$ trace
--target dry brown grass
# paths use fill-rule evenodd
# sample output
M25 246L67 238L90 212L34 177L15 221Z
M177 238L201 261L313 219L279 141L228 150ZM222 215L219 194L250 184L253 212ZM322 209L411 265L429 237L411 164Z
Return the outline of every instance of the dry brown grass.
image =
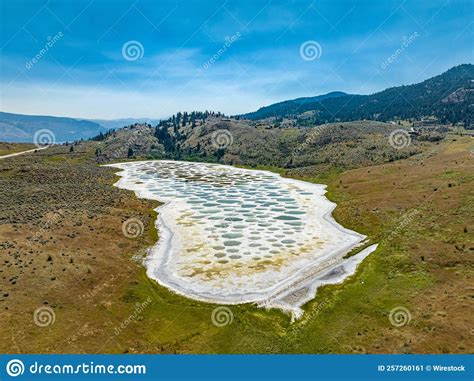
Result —
M0 142L0 156L6 155L23 151L30 150L35 148L35 144L25 143L10 143Z
M94 152L92 144L78 146L73 154L60 147L0 162L0 271L0 352L45 353L294 353L461 353L472 352L473 306L473 175L472 138L449 138L438 145L433 144L423 153L401 161L337 173L324 173L312 180L327 182L330 198L338 203L335 216L343 225L366 234L375 241L383 243L379 249L365 260L356 275L341 285L324 287L306 307L307 312L302 320L291 326L288 317L277 311L267 311L250 306L232 306L233 324L221 328L215 327L210 318L215 305L200 303L172 294L148 279L142 266L133 259L156 240L151 209L156 205L111 186L115 178L111 169L99 168L90 158ZM145 232L137 239L128 239L122 235L121 225L128 217L137 217L144 222ZM393 327L388 320L390 309L402 305L411 311L412 322L400 328ZM35 309L45 305L52 307L56 316L56 323L44 328L35 325L33 319ZM116 328L133 314L137 302L144 302L148 297L152 300L139 317L116 335ZM60 212L62 217L50 225L46 222L53 212ZM312 172L308 167L306 174L308 181Z
M119 292L137 277L142 269L141 265L131 259L132 254L144 254L144 248L154 241L151 209L154 204L140 199L111 186L115 177L111 169L99 168L90 160L81 161L61 147L52 149L43 152L13 159L6 159L2 165L2 201L20 202L15 213L4 205L2 216L9 220L0 226L0 252L2 256L0 291L0 318L4 323L0 329L0 352L78 352L96 350L105 345L109 334L105 332L105 326L114 324L115 318L110 308L120 302ZM123 221L133 216L143 221L146 230L142 236L136 239L125 238L121 229ZM56 321L51 327L42 328L35 325L32 317L35 309L48 305L55 311ZM87 337L88 347L83 347L82 341ZM62 172L58 179L58 166ZM30 218L40 215L40 219Z

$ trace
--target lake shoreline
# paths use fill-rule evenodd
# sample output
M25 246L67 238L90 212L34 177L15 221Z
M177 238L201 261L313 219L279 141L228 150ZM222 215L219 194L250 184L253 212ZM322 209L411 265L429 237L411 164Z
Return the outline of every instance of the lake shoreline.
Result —
M310 189L318 198L318 215L324 222L322 223L326 229L333 229L333 234L339 234L342 243L334 249L329 250L308 261L296 271L290 272L282 279L266 289L260 289L256 292L216 292L212 289L200 288L195 285L184 284L181 279L171 272L173 256L179 255L182 245L181 238L175 233L179 230L174 222L179 217L172 207L172 202L176 207L176 201L170 201L151 193L141 184L135 184L126 167L131 165L146 165L152 163L178 163L180 162L147 160L145 161L110 164L106 166L122 169L117 174L121 178L114 185L123 189L133 190L139 198L153 199L164 203L154 210L159 214L155 224L160 233L160 237L157 243L150 249L145 261L148 276L169 289L180 295L204 302L229 305L236 304L255 303L260 306L268 308L274 307L291 313L294 318L301 316L302 312L301 308L303 304L314 298L317 288L326 284L340 283L354 273L359 263L377 248L377 244L367 247L349 258L343 258L347 253L363 244L366 236L348 229L337 223L332 214L337 205L326 198L326 185L309 183L304 181L283 177L279 174L262 170L257 170L221 165L217 165L222 168L266 175L272 173L281 182L307 190Z

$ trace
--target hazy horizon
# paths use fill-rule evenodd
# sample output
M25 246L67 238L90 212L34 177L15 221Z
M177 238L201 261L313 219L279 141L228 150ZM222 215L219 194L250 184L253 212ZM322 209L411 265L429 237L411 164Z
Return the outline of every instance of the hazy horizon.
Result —
M473 62L471 17L474 3L467 1L444 1L422 2L393 0L378 4L352 0L334 4L328 1L314 2L257 1L251 4L235 4L225 1L212 1L203 6L196 2L141 2L118 1L111 6L106 2L75 1L67 4L33 0L23 3L2 3L3 22L0 28L2 54L0 84L3 90L0 109L5 112L33 115L46 115L88 119L164 118L179 111L212 110L232 115L254 111L263 106L294 98L320 95L335 91L357 94L370 94L390 87L418 83L460 64Z

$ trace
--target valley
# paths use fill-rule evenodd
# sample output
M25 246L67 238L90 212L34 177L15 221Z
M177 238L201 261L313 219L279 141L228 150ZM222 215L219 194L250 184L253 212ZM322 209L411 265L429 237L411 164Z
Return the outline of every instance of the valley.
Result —
M373 163L360 162L351 168L320 163L298 168L273 168L285 176L328 185L328 198L338 205L334 212L335 219L344 226L366 235L380 244L378 249L363 261L353 277L339 285L328 285L319 289L315 298L304 306L303 318L292 324L290 316L274 309L266 310L248 304L231 306L232 322L224 326L215 326L211 318L216 305L194 301L174 294L147 277L141 261L158 237L154 226L156 202L137 199L131 193L111 186L117 179L112 168L98 168L96 153L102 142L75 143L72 153L69 146L55 146L43 151L0 161L1 251L3 257L0 318L9 323L1 326L2 351L53 353L353 353L472 353L470 317L465 312L473 295L467 285L472 277L472 211L473 185L472 138L452 131L439 141L415 143L418 151L398 160ZM55 323L45 328L36 326L31 319L33 312L40 306L48 306L55 311ZM139 218L144 227L143 233L133 240L124 236L121 225L130 218ZM397 307L404 307L410 312L410 322L400 328L390 324L390 312ZM139 303L146 306L136 313Z

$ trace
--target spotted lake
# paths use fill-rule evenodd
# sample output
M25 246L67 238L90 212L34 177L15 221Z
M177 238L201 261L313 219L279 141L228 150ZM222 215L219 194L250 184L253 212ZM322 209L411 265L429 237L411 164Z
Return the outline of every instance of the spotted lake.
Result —
M297 317L301 314L300 305L314 297L317 287L323 284L340 282L355 271L356 265L375 249L375 244L346 259L342 257L367 238L341 226L330 215L336 205L325 197L325 186L283 178L271 172L243 169L215 164L168 161L142 161L109 165L122 170L117 174L122 177L115 185L121 188L134 191L138 197L157 200L165 204L156 209L159 216L156 222L160 237L158 243L151 249L145 261L148 276L167 288L187 297L208 302L227 304L254 302L263 306L275 307L290 311Z

